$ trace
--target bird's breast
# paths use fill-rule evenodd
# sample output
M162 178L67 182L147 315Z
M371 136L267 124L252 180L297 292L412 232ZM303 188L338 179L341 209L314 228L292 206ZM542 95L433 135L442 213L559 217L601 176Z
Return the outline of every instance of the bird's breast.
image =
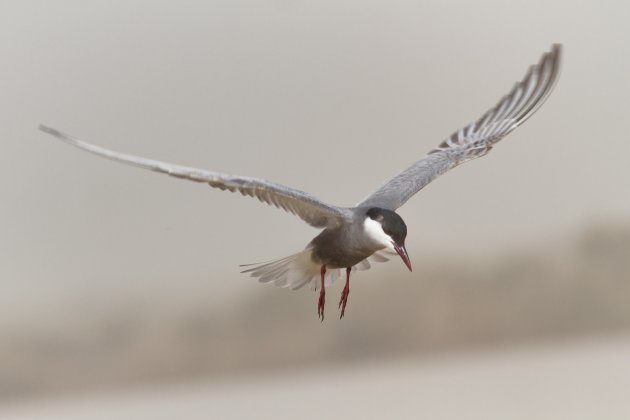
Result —
M312 249L312 258L315 263L321 265L325 264L328 268L341 268L352 267L370 256L384 247L375 244L366 237L362 231L346 227L333 229L326 229L313 239L309 245Z

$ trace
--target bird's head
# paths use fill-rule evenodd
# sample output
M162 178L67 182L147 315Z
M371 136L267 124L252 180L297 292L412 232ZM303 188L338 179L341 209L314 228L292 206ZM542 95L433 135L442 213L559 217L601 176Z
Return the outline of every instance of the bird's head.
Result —
M375 207L369 209L366 214L366 218L364 222L364 227L367 234L371 240L385 248L395 251L401 258L410 271L412 271L411 263L404 244L407 233L407 228L401 217L393 211Z

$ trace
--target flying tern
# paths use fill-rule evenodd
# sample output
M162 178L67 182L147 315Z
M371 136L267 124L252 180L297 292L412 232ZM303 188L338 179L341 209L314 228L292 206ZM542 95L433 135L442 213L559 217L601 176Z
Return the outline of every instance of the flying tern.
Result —
M398 254L408 269L413 270L405 245L408 227L396 211L428 183L455 166L487 154L496 143L535 113L551 92L558 77L561 58L561 45L553 45L550 51L544 54L538 63L530 67L523 79L515 84L511 91L477 120L455 132L425 156L388 181L354 207L341 207L328 204L305 192L276 183L256 178L237 176L183 166L117 152L85 142L47 126L40 125L40 130L81 149L112 160L185 179L208 184L213 187L250 196L294 214L313 227L323 229L302 251L281 259L264 263L247 265L243 273L249 273L263 283L270 283L295 290L309 284L313 290L319 290L318 315L323 322L326 288L345 271L345 284L339 304L340 318L344 316L349 294L350 273L355 269L362 270L370 268L370 262L380 262L389 260L383 253Z

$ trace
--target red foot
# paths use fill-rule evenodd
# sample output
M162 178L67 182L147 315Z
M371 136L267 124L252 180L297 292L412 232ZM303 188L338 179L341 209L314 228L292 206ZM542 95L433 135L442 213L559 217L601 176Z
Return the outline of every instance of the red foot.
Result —
M318 304L318 315L323 323L324 317L325 294L325 285L324 283L326 270L326 266L322 265L320 272L321 276L321 286L319 299Z
M346 307L349 294L349 281L351 269L351 267L347 267L346 270L346 281L345 286L342 292L341 298L339 304L339 308L341 308L341 312L340 319L344 317L345 313L345 309Z

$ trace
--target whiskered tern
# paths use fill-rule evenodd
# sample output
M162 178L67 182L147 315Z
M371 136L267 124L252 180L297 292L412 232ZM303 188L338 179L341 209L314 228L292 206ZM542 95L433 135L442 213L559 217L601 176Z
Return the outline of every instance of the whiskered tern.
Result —
M250 265L242 272L249 273L263 283L270 283L295 290L308 284L314 290L319 289L318 314L323 322L326 288L345 270L345 284L339 304L343 318L348 300L350 273L355 269L364 270L370 268L370 261L382 262L388 260L384 253L397 253L410 271L412 267L405 245L407 228L403 220L395 211L427 184L453 167L488 153L496 143L535 113L551 92L558 77L561 58L561 45L553 45L551 50L543 55L538 64L531 66L523 79L492 108L477 120L455 132L427 155L388 181L354 207L340 207L328 204L309 194L283 185L256 178L230 175L182 166L116 152L82 141L47 126L39 125L41 130L83 150L116 161L185 179L208 184L213 187L250 196L294 214L315 228L324 229L300 252L272 262Z

